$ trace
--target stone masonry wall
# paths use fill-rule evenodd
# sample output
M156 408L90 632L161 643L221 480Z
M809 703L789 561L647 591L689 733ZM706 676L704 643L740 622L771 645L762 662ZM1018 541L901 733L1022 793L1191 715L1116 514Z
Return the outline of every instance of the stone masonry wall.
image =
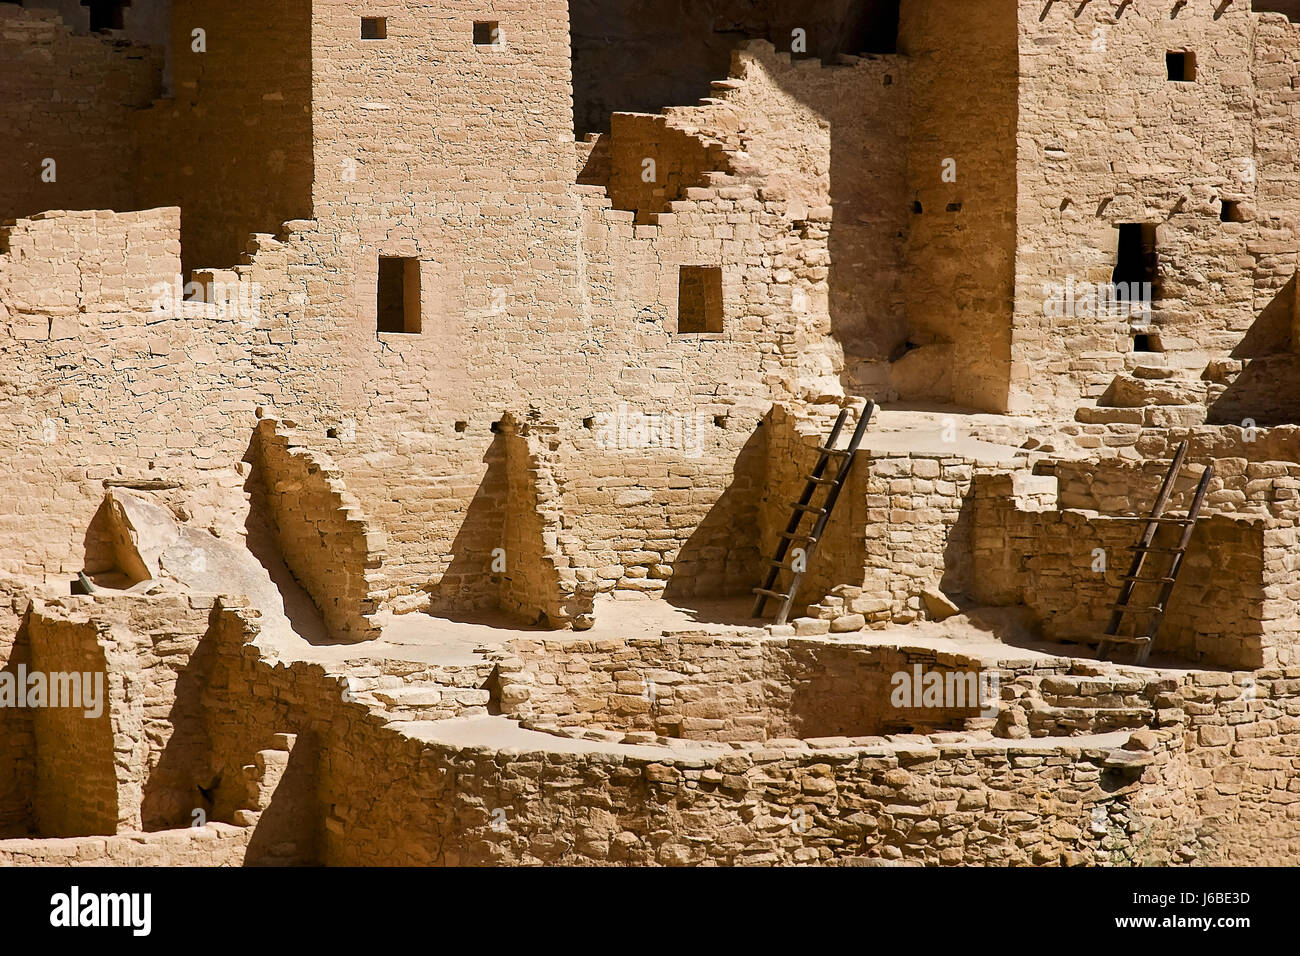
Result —
M135 597L67 597L35 604L30 621L32 666L44 672L75 671L105 673L103 715L97 720L86 719L83 708L37 710L34 715L36 768L35 813L38 832L47 837L161 829L186 825L201 799L196 787L208 784L208 744L202 720L200 694L207 677L208 651L202 640L207 630L213 599L177 597L146 600Z
M977 482L974 521L974 598L989 604L1024 604L1032 609L1050 638L1093 642L1103 632L1132 556L1128 548L1139 540L1143 521L1057 508L1053 496L1037 494L1005 477ZM1286 620L1295 614L1295 607L1264 606L1264 565L1272 547L1265 519L1214 515L1199 521L1159 635L1158 652L1221 666L1257 667L1291 659L1292 640ZM1150 604L1155 595L1140 586L1131 602L1134 606ZM1161 529L1156 546L1168 547L1177 529ZM1166 566L1157 554L1148 559L1147 577Z
M0 84L0 126L7 130L6 171L0 186L0 222L55 209L115 209L123 212L137 207L136 179L130 175L135 163L135 140L131 122L132 111L147 107L158 93L162 60L157 51L95 36L76 36L54 11L3 4L0 8ZM54 159L53 182L42 178L46 159Z
M350 641L375 639L380 631L372 619L384 595L382 566L385 554L384 534L369 523L332 462L298 443L273 419L262 419L256 430L256 464L259 479L265 488L265 502L286 564L312 597L333 637Z

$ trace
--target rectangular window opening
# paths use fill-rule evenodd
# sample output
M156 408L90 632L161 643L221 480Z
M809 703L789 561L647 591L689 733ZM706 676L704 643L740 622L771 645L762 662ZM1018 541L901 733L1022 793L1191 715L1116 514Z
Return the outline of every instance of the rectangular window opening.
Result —
M1237 223L1245 221L1245 217L1241 209L1238 201L1222 199L1221 201L1220 220L1226 223L1230 222Z
M361 20L361 38L370 40L387 38L386 18L380 17L363 17Z
M1143 293L1149 290L1149 300L1154 301L1158 296L1158 255L1156 245L1156 225L1148 223L1122 223L1117 225L1119 232L1117 260L1112 276L1116 301L1134 302L1144 298Z
M723 329L723 311L722 268L713 266L681 266L679 276L678 334L722 333Z
M1169 82L1194 82L1196 75L1196 57L1194 53L1183 51L1172 51L1166 53L1166 61Z
M382 333L419 333L421 329L420 300L420 263L418 259L412 258L380 256L377 289L377 332Z
M121 30L125 28L124 19L124 8L130 5L130 0L81 0L81 6L89 8L89 30L94 33L103 30Z
M501 34L498 21L475 21L473 27L473 43L477 46L499 46Z
M1138 332L1133 334L1133 342L1132 349L1134 353L1159 353L1163 352L1158 334L1153 332Z

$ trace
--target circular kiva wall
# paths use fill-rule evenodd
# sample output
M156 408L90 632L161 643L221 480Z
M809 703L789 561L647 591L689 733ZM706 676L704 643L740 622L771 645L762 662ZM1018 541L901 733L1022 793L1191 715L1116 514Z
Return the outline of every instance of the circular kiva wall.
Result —
M759 742L777 739L866 736L968 729L981 718L981 703L998 686L975 659L920 649L842 645L813 641L779 640L683 634L625 641L598 641L569 639L515 640L502 650L499 693L503 712L536 725L647 733L665 737L726 742Z

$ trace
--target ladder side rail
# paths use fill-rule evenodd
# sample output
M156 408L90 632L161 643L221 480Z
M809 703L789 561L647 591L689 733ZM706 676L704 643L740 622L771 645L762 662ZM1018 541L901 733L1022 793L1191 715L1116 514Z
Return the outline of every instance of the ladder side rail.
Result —
M755 589L756 598L752 613L753 618L762 616L769 595L761 592L773 590L780 572L779 565L783 562L789 547L792 535L796 534L806 513L795 507L792 511L784 533L779 540L774 560L767 573L760 588ZM809 505L818 486L817 479L822 476L830 459L828 454L821 452L816 465L799 501L799 505ZM824 447L832 447L838 439L847 418L848 409L841 409Z
M1188 513L1190 519L1194 519L1184 526L1176 552L1173 557L1168 575L1163 583L1156 605L1160 608L1149 623L1147 634L1148 641L1140 647L1137 656L1137 664L1144 664L1149 656L1168 605L1196 526L1195 521L1199 516L1213 472L1212 464L1207 466L1203 472Z
M823 513L819 515L811 533L811 538L804 552L804 571L794 572L788 594L775 620L778 625L786 623L798 589L822 538L840 493L851 470L863 436L876 407L873 402L868 402L856 426L844 459L839 468L823 507Z

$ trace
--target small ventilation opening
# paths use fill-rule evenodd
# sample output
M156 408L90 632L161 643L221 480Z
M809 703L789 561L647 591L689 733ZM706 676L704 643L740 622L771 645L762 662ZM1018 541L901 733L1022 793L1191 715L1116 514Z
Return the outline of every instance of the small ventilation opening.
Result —
M962 202L947 203L946 212L953 213L960 212L962 209Z
M1228 200L1221 200L1220 220L1226 223L1231 222L1235 223L1244 222L1245 218L1238 201Z
M462 421L454 422L454 429L456 433L464 433L467 429L468 425L467 421Z
M1139 332L1132 335L1132 351L1135 353L1159 353L1163 351L1161 347L1158 335L1152 332Z
M499 21L476 21L473 26L473 43L477 46L498 46L500 41Z
M1182 51L1171 51L1166 54L1166 62L1169 82L1194 82L1196 75L1196 58L1194 53Z
M912 204L912 213L918 215L923 213L923 207L922 203L918 200L914 200Z
M679 277L678 333L685 334L718 333L723 332L723 312L722 271L720 267L698 266L681 266Z
M363 17L361 20L361 38L370 40L387 38L386 18L376 17Z
M421 331L420 304L420 280L419 259L381 256L379 260L377 291L377 330L381 333L417 333Z

